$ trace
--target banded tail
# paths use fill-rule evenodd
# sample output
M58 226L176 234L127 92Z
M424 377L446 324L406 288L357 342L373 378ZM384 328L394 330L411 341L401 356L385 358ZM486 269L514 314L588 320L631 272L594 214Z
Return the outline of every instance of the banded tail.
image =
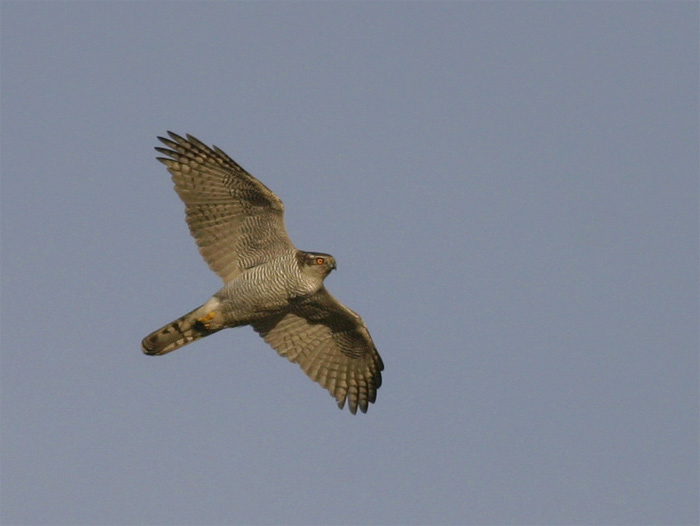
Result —
M170 352L199 339L219 331L224 327L212 329L206 327L206 324L201 321L211 310L205 304L187 314L155 331L142 340L142 349L145 354L150 355L162 355Z

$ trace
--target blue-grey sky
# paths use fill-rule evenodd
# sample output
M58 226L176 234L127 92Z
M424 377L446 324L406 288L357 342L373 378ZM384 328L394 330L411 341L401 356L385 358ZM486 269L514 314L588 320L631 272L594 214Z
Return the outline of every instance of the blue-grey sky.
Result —
M7 2L1 4L2 201L1 522L8 525L427 524L694 524L698 519L698 63L698 2ZM200 257L185 223L182 205L152 147L166 130L192 134L223 149L284 199L289 233L298 248L332 253L340 267L325 282L331 292L363 316L386 363L384 383L367 415L338 411L331 396L265 344L249 327L227 330L159 359L141 355L140 342L144 335L201 304L221 286Z

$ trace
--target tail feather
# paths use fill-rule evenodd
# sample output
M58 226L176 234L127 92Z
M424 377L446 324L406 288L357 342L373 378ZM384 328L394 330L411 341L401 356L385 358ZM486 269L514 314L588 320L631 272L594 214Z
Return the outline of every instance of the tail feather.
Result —
M198 320L206 314L206 310L203 305L174 321L153 332L143 339L142 344L142 349L145 354L150 355L162 355L170 352L199 339L219 331L221 328L213 329L208 329Z

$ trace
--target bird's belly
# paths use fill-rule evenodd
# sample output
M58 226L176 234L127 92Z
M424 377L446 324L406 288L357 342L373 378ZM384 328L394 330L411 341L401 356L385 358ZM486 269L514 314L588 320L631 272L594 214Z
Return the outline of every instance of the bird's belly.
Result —
M270 282L262 285L249 282L237 283L235 281L228 284L215 295L221 302L220 309L227 323L236 324L245 324L257 319L271 315L287 307L289 303L287 292L283 287L271 286Z

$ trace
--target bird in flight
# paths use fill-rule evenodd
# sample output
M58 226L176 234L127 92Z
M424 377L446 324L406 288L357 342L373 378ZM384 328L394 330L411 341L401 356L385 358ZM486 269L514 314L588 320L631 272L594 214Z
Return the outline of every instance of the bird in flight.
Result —
M201 306L148 335L142 342L142 351L148 355L163 355L225 328L249 325L282 356L299 365L308 376L330 392L342 410L347 400L350 413L367 412L368 404L375 402L384 364L361 317L334 298L324 287L324 278L337 267L334 257L326 253L301 251L295 248L288 236L283 220L284 206L280 198L216 146L210 147L188 134L185 138L168 131L169 138L158 137L166 147L154 148L165 157L157 157L170 172L177 193L185 205L186 220L203 258L214 272L222 278L224 286Z

